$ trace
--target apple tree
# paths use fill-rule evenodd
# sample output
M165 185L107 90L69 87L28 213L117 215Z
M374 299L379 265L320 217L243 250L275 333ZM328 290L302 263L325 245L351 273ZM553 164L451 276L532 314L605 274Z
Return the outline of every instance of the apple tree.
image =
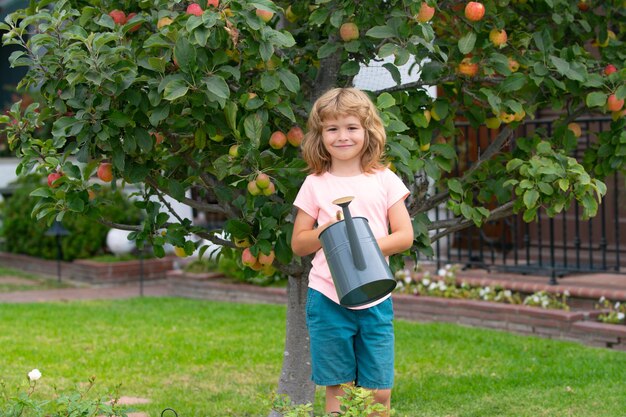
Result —
M49 175L49 183L32 193L39 200L33 215L50 220L77 213L129 231L139 245L149 244L160 257L167 242L189 255L198 247L193 234L228 248L225 255L236 257L246 270L277 271L289 277L286 352L278 389L297 402L312 401L304 307L309 259L294 258L289 246L293 216L292 202L306 173L298 150L311 103L331 86L350 86L363 66L382 64L396 84L371 93L387 128L388 140L386 155L392 167L413 191L408 203L414 220L415 250L432 254L431 243L446 233L518 213L531 222L541 209L553 216L578 201L587 216L594 216L606 190L602 178L622 168L626 150L625 112L626 84L626 9L623 0L489 0L468 2L455 0L294 0L199 0L195 2L179 0L42 0L10 15L2 25L4 43L22 47L10 57L11 65L29 67L19 89L37 93L38 100L22 111L18 102L0 121L13 149L21 160L18 172L40 171ZM141 225L112 225L97 196L99 185L94 176L108 183L136 185L142 198L135 203L148 213ZM458 156L452 140L459 135L460 117L474 128L487 125L495 138L477 162L457 176L453 168ZM575 119L582 115L611 115L613 122L579 161L572 157L580 131ZM202 212L223 215L227 219L222 230L209 230L174 212L166 196ZM516 127L547 110L557 114L552 129L512 140ZM454 219L432 223L425 213L443 204L455 215ZM408 64L418 81L403 81L400 69ZM438 86L437 98L427 93L430 86ZM432 192L428 178L442 191Z

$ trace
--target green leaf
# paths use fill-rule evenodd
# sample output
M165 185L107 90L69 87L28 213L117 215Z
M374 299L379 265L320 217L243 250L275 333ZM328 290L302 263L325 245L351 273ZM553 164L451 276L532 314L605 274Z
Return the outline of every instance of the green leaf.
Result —
M377 103L376 104L378 108L382 110L393 106L397 103L396 102L392 95L386 92L381 94L380 94L377 99Z
M185 80L181 79L174 79L169 82L165 85L163 98L169 101L173 101L177 99L186 95L189 89L189 86Z
M149 115L149 120L152 126L158 126L161 121L166 120L169 115L170 107L169 103L163 103L155 108Z
M534 189L530 189L525 192L523 196L523 201L525 206L529 209L533 208L536 204L539 197L539 193Z
M280 78L277 76L268 72L264 72L261 76L260 82L261 84L261 88L266 92L270 92L279 88L280 86Z
M386 26L377 26L373 27L366 32L366 36L379 39L383 39L396 37L397 35L396 31L392 27Z
M230 97L230 92L229 87L225 80L221 76L215 75L210 75L204 79L205 84L209 92L217 97L222 99L226 99Z
M398 68L395 64L390 63L386 63L382 65L385 69L387 69L392 77L392 78L397 85L399 85L402 83L402 79L401 74Z
M194 46L190 44L186 37L182 36L179 36L176 42L174 49L174 56L176 59L179 67L183 72L188 73L192 72L192 68L196 66L197 54Z
M470 31L460 39L459 39L458 43L458 47L461 53L466 54L470 53L474 48L477 39L476 34L472 31Z
M448 186L449 190L461 196L463 195L463 188L461 182L457 179L451 179L449 180L448 181Z
M300 88L300 81L298 77L290 71L286 69L282 68L277 71L278 76L285 87L290 91L294 93L299 92Z
M325 58L331 55L338 49L340 45L336 42L328 42L320 47L318 50L317 55L318 58L321 59Z
M225 222L224 229L225 232L231 235L235 238L242 239L250 236L252 232L252 227L247 223L240 220L230 219Z
M261 119L259 115L255 113L246 117L244 121L244 130L246 137L251 140L257 149L260 140L263 126Z
M520 73L515 73L510 76L504 79L504 80L500 85L500 91L504 92L508 92L517 91L524 87L526 84L527 80L524 74Z
M287 241L287 236L284 234L282 234L277 237L275 248L275 253L277 260L283 264L288 264L292 261L293 254L291 246Z
M238 108L237 109L237 104L231 101L227 101L224 107L224 113L226 117L226 120L231 130L236 130L236 119Z
M276 108L279 112L285 116L291 121L296 124L296 120L291 104L288 102L283 101L276 106Z
M585 100L587 106L590 107L600 107L605 105L606 104L608 95L606 93L600 92L592 92L587 95L587 96Z

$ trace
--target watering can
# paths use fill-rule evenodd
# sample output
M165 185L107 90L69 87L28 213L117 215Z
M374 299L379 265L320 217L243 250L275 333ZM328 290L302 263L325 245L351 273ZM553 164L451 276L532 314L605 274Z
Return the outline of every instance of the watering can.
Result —
M385 258L382 253L370 228L367 219L363 217L352 217L349 210L348 206L355 197L343 197L332 202L341 207L343 214L343 219L326 228L319 236L336 289L340 304L347 307L356 307L374 302L390 293L396 287L396 282Z

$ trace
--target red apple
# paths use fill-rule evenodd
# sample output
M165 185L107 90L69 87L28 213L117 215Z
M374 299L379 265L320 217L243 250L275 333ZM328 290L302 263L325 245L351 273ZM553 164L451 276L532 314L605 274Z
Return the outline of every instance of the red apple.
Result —
M273 250L271 250L269 254L259 253L258 258L259 264L260 262L263 266L267 266L272 264L275 258L275 254Z
M114 9L116 10L113 10L108 13L109 15L117 25L122 25L126 23L127 19L127 18L124 12L120 10Z
M615 94L610 94L607 100L607 108L609 111L616 112L621 110L624 105L625 100L624 99L618 100Z
M255 180L257 187L262 190L268 188L271 183L271 179L270 178L267 174L260 172L257 176Z
M219 5L219 0L208 0L207 3L207 7L209 6L217 8Z
M350 22L348 22L341 25L340 30L340 36L342 40L346 42L358 39L359 37L359 30L357 24Z
M481 3L472 1L466 4L465 11L465 17L469 20L474 22L479 21L484 17L485 13L485 6Z
M273 132L269 140L269 145L274 149L281 149L286 145L287 141L287 137L283 132L279 131L274 131L276 132Z
M274 183L270 182L268 186L262 190L263 195L268 196L269 196L275 193L276 191L276 189Z
M567 128L571 131L572 131L575 137L578 138L582 135L582 129L580 125L578 123L572 122L567 125Z
M141 23L139 23L135 25L130 29L129 28L129 32L135 32L140 29L141 25ZM137 15L137 13L132 12L134 13L129 13L126 19L127 22Z
M239 145L237 144L233 144L229 149L229 156L231 156L233 158L237 158L239 155Z
M604 69L604 74L608 76L609 75L613 73L617 72L617 68L612 64L608 64Z
M162 143L164 139L164 135L158 132L151 132L151 135L154 136L156 146Z
M203 11L200 5L196 3L193 3L189 5L186 10L186 13L189 14L197 16L201 16L203 13Z
M287 135L287 139L290 144L291 145L295 147L301 146L300 145L304 137L304 133L302 129L298 126L294 126L288 131Z
M163 17L159 19L157 23L157 28L160 29L173 23L173 20L169 17Z
M475 76L478 72L479 68L478 63L472 63L471 58L467 57L466 56L461 62L458 67L458 72L464 75L471 77Z
M59 186L59 184L57 184L54 182L63 176L63 174L59 172L54 172L50 174L49 174L47 178L47 182L50 188L55 188Z
M113 178L112 169L112 165L109 163L105 162L100 164L97 171L97 176L101 181L106 182L111 182Z
M241 258L243 265L250 267L251 267L257 263L258 261L257 257L253 255L250 249L249 248L245 248L242 252Z
M510 72L517 72L519 68L520 65L519 64L516 60L509 57L508 60Z
M589 10L590 6L589 1L587 0L580 0L577 5L577 6L579 9L579 10L584 12Z
M425 2L423 2L420 7L418 14L415 17L416 20L421 23L425 23L431 20L434 15L435 11L435 8L430 6Z
M273 12L260 9L256 9L256 15L260 18L265 22L268 22L273 18L274 14Z
M505 46L508 38L507 33L504 29L500 30L495 28L490 31L489 38L493 45L500 48Z
M247 185L247 189L250 194L254 196L261 194L261 189L257 186L256 181L252 180L253 181L249 181Z

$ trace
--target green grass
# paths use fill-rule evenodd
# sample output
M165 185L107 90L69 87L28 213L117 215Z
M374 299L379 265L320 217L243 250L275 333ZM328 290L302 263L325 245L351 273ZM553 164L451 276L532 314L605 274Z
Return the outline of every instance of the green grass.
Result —
M31 290L40 290L60 288L65 288L69 286L67 283L63 282L59 283L57 279L47 278L37 275L24 272L19 270L8 268L0 267L0 278L9 277L13 277L28 280L29 284L24 284L4 282L0 279L0 293Z
M105 390L121 383L121 395L151 398L153 403L135 407L157 417L166 406L175 409L181 417L266 416L269 408L264 402L276 388L281 365L285 326L285 307L272 305L243 305L171 298L142 298L133 300L22 304L0 304L0 377L10 386L17 386L31 369L38 368L44 373L38 387L49 392L52 385L66 388L85 381L92 375L96 375L96 388ZM444 324L421 324L398 320L396 324L396 381L392 402L398 416L481 416L543 416L610 417L623 416L626 408L626 353L587 347L574 343L553 341ZM315 412L321 415L320 389Z

